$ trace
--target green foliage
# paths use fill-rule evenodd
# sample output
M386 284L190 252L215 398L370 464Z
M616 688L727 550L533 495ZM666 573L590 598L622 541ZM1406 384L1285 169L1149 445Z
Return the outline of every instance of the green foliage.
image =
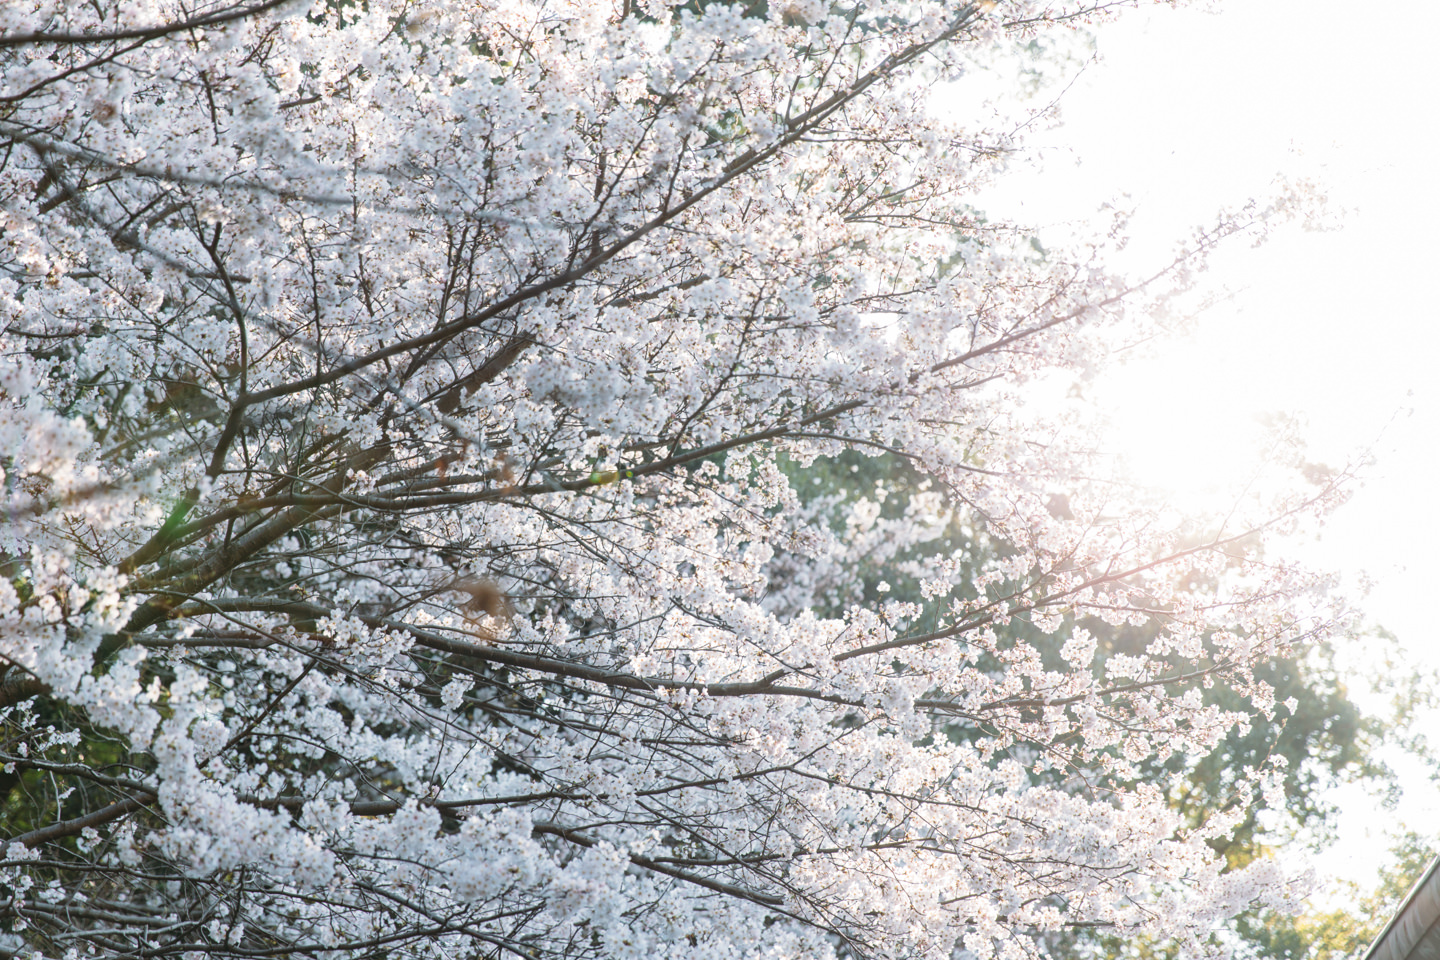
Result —
M1379 882L1368 891L1353 881L1344 882L1336 898L1348 905L1291 917L1270 913L1256 917L1247 916L1240 919L1239 930L1242 936L1254 946L1256 956L1292 960L1349 960L1360 957L1380 933L1440 850L1440 838L1409 831L1400 836L1390 851L1392 859L1379 873Z

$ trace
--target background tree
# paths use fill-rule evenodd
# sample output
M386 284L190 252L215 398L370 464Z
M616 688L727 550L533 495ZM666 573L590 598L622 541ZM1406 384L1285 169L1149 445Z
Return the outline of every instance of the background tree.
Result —
M1390 851L1391 861L1380 870L1379 882L1369 891L1351 880L1332 894L1331 908L1312 909L1298 916L1267 915L1257 918L1247 918L1241 928L1248 939L1261 946L1267 956L1321 960L1352 960L1362 956L1379 935L1434 859L1439 848L1434 837L1412 831L1405 831L1397 837Z
M1221 519L1178 517L1116 477L1075 412L1043 414L1023 402L1028 377L1098 364L1115 329L1144 334L1215 243L1294 212L1294 198L1226 213L1147 277L1123 278L1102 266L1124 224L1080 250L1039 250L1022 227L979 220L965 202L1013 143L1005 133L935 120L926 93L984 56L1102 12L1056 1L774 6L488 2L424 7L382 0L360 5L11 4L0 16L0 347L0 433L9 524L0 529L0 709L7 829L0 913L27 953L51 956L627 957L1027 955L1078 929L1167 941L1201 955L1216 924L1256 905L1285 909L1301 889L1274 861L1228 862L1215 853L1258 802L1284 806L1286 774L1258 749L1242 755L1223 803L1184 817L1168 801L1203 756L1281 708L1263 671L1343 623L1315 577L1262 554L1264 538L1326 510L1341 493L1334 480L1245 496ZM903 454L917 478L898 523L857 497L842 532L791 486L795 472L861 448ZM919 585L920 602L852 590L880 564ZM968 539L931 549L953 523Z

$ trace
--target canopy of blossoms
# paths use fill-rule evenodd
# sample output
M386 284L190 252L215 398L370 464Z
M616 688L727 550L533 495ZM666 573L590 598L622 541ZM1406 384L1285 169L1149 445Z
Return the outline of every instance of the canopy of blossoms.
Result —
M1024 400L1037 375L1087 374L1116 336L1145 337L1213 245L1286 212L1276 206L1227 213L1139 279L1105 269L1123 221L1083 249L1041 249L1021 226L988 221L967 203L1016 146L1009 130L936 115L931 92L989 56L1100 16L1083 2L527 0L328 0L197 5L161 0L13 0L0 9L0 459L0 754L9 800L0 845L0 956L54 957L752 958L1030 956L1082 931L1170 940L1195 955L1224 920L1256 902L1284 906L1300 888L1268 859L1233 871L1208 846L1276 785L1277 769L1238 771L1235 802L1198 825L1183 822L1147 773L1172 756L1203 756L1230 730L1283 713L1251 667L1334 626L1312 577L1261 555L1265 536L1326 508L1338 493L1323 482L1197 524L1129 494L1071 410L1037 411ZM865 491L814 497L805 477L848 451L903 460L916 477L897 514ZM867 563L918 585L877 599L856 586ZM1220 710L1206 692L1226 686L1245 696L1246 712ZM956 549L933 549L945 530L969 539Z

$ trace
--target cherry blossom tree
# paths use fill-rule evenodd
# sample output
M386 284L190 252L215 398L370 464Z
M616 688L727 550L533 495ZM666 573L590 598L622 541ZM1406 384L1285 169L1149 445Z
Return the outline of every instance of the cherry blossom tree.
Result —
M986 220L967 203L1017 146L1013 130L943 115L932 94L990 55L1108 15L1085 1L757 3L555 0L257 2L197 7L164 0L19 0L0 11L0 434L7 522L0 529L0 757L6 829L0 880L4 955L58 957L872 957L1029 956L1077 929L1172 940L1185 955L1206 953L1217 924L1255 905L1284 909L1304 886L1267 858L1232 870L1210 848L1281 789L1275 764L1228 771L1234 799L1196 825L1172 810L1152 777L1205 757L1227 734L1285 713L1255 669L1336 627L1319 579L1263 556L1265 539L1327 509L1340 493L1333 479L1239 499L1222 518L1188 519L1136 495L1099 452L1080 411L1028 402L1046 375L1088 375L1115 341L1152 332L1213 245L1291 213L1282 201L1226 213L1140 278L1105 268L1124 219L1072 250L1039 248L1023 226ZM790 478L849 451L903 456L922 477L897 518L860 496L837 506L799 497ZM836 588L865 564L911 579L919 596L850 597ZM949 527L973 535L948 553L918 549ZM1147 641L1123 653L1096 636L1130 628ZM1221 710L1203 692L1218 685L1245 708Z

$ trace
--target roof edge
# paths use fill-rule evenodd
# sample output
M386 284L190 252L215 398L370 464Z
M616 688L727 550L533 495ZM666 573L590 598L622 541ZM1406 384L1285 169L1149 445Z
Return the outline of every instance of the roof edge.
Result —
M1418 905L1423 893L1434 887L1435 900L1440 903L1440 856L1437 856L1414 884L1398 908L1362 956L1362 960L1402 960L1414 948L1415 943L1401 945L1392 939L1406 914ZM1440 918L1440 911L1432 910L1437 915L1425 918L1420 928L1420 935Z

